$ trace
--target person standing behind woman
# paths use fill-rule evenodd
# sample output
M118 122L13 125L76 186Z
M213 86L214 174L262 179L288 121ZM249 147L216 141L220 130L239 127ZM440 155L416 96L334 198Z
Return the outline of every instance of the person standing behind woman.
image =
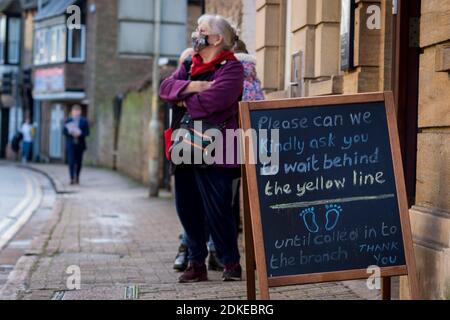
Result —
M261 83L257 75L256 68L256 64L257 62L255 57L249 54L245 44L242 40L238 40L235 45L233 50L237 59L242 63L244 70L244 86L242 100L246 102L251 101L257 101L264 100L265 98Z
M66 120L64 128L64 134L66 138L66 149L69 167L70 178L71 180L71 185L75 185L80 183L80 176L82 168L83 156L87 148L86 145L86 137L88 137L90 133L89 124L87 120L82 115L82 109L80 105L74 104L71 110L71 116Z
M233 163L217 164L204 168L189 164L178 166L175 171L175 193L177 212L188 238L189 266L179 279L181 283L207 281L207 270L205 262L208 252L206 244L205 223L207 223L219 256L225 266L223 277L224 281L242 280L242 273L237 238L237 228L232 209L233 181L240 172L237 156ZM184 107L193 120L203 121L223 127L225 133L226 129L236 130L238 126L238 105L243 89L243 67L231 51L237 39L236 32L226 19L217 15L203 15L198 22L198 28L193 34L193 47L196 52L194 56L191 70L187 70L182 64L175 73L161 84L160 95L163 100L178 104ZM234 146L234 150L227 150L227 144L224 140L224 149L225 153L237 150L237 141Z

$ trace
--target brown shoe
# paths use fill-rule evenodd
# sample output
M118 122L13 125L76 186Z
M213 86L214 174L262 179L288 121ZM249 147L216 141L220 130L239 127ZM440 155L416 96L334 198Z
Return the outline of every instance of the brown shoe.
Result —
M227 282L232 281L242 281L242 268L239 263L234 263L236 264L226 264L225 267L223 274L223 281Z
M193 283L197 282L206 281L208 281L206 264L202 263L190 262L188 267L185 272L181 275L179 279L179 283Z

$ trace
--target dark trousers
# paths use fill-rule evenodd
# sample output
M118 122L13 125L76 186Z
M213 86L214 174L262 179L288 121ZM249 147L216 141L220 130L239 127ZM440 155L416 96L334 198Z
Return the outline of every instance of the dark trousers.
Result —
M67 154L69 167L69 171L71 180L74 180L79 179L82 168L84 149L79 146L74 144L75 145L69 146L68 146L67 150Z
M206 243L208 239L205 234L205 227L209 229L213 241L218 255L224 264L238 263L240 260L237 238L237 228L232 206L233 190L233 180L235 180L238 173L233 169L227 169L214 167L204 168L200 168L192 166L186 166L182 167L178 167L175 172L175 187L176 205L178 214L187 236L189 252L189 261L194 262L203 263L206 259L208 252Z

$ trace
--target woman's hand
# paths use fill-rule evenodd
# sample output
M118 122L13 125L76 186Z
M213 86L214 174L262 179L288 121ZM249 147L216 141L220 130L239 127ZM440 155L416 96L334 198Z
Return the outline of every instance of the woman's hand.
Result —
M186 108L185 102L184 101L180 101L176 103L177 106L182 108Z
M214 82L204 81L191 81L184 91L183 94L198 93L205 91L209 89L210 89Z

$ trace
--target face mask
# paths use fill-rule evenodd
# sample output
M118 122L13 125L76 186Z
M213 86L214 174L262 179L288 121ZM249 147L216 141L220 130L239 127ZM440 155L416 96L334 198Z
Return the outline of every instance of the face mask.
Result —
M204 35L200 33L196 32L195 31L192 35L192 45L193 49L197 52L199 52L204 49L210 45L208 41L208 35Z

